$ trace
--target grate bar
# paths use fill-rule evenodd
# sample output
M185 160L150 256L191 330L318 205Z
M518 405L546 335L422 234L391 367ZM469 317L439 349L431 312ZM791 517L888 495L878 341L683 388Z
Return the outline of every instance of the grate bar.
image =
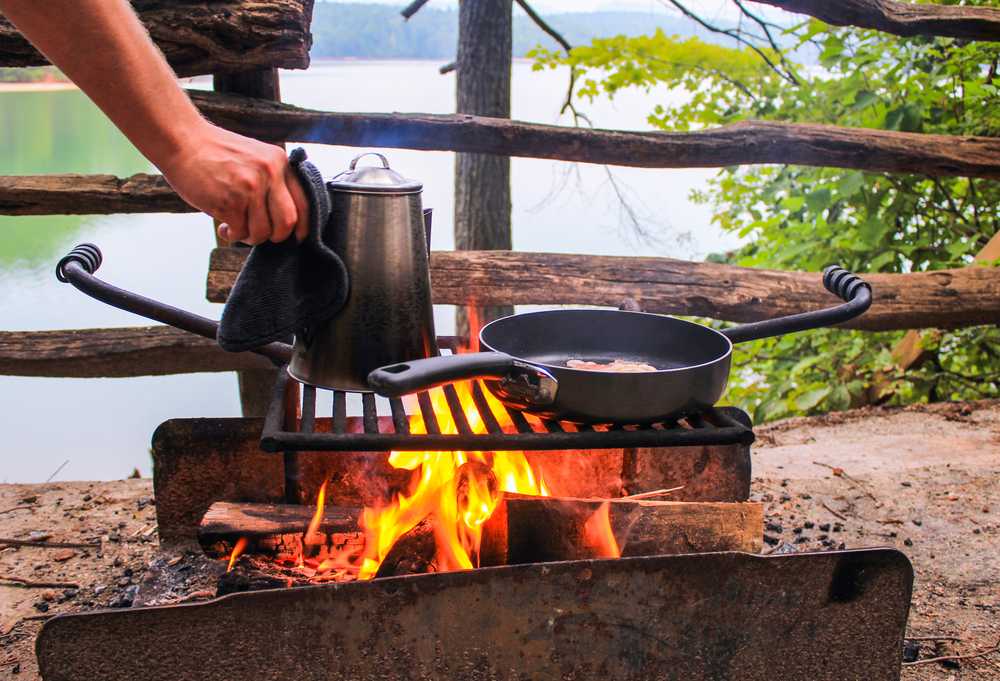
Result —
M454 384L446 384L443 388L447 403L459 434L464 435L472 435L473 431L464 412L464 410Z
M342 391L334 391L333 411L332 416L333 420L332 425L332 432L339 434L346 434L346 406L346 392Z
M428 435L441 435L439 423L433 410L433 406L428 392L424 391L417 394L418 402L425 425L426 430ZM418 449L413 451L422 451Z
M315 387L307 384L303 386L303 393L301 409L301 424L300 429L302 433L311 434L315 432L316 391Z
M505 409L512 421L516 430L521 434L533 434L534 432L524 415L518 410L505 406Z
M547 433L551 433L566 432L562 425L557 421L549 419L540 419L541 422Z
M395 433L407 435L410 434L410 422L401 399L393 397L390 401L390 405Z
M473 399L481 418L485 425L488 433L495 434L503 433L503 430L489 405L480 382L477 380L472 382L472 393Z
M379 434L378 419L375 397L374 393L362 393L363 411L363 426L365 434Z
M268 452L289 450L312 451L472 451L555 450L580 449L602 449L739 444L749 445L753 440L752 430L744 428L722 428L688 429L679 428L667 431L657 429L613 432L592 431L555 433L489 434L457 435L425 434L406 435L390 434L331 434L273 433L265 432L260 442L261 450Z

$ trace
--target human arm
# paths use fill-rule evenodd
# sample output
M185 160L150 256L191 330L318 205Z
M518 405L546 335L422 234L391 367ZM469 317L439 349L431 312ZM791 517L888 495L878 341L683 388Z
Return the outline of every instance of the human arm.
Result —
M126 0L0 0L0 10L45 56L83 90L148 160L160 169L169 183L185 201L220 221L219 234L223 239L257 244L267 240L282 241L294 231L300 241L308 231L308 204L282 149L216 127L202 117L177 82L173 73Z

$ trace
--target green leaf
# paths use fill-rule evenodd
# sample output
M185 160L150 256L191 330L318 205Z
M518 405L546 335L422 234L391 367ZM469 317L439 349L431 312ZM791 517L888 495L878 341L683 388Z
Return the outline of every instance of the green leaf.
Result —
M795 406L804 411L806 411L814 407L828 395L832 389L830 386L826 386L809 390L797 396L794 400Z
M838 193L841 197L848 198L854 195L864 184L864 175L860 172L853 172L846 175L837 182L837 189Z
M866 90L861 90L856 94L854 103L850 109L855 112L868 106L879 99L878 96Z

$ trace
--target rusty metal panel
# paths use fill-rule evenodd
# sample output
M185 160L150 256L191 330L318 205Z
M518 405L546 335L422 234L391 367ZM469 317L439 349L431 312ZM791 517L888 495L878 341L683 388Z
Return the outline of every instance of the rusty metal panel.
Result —
M464 681L623 680L828 681L898 679L913 573L907 557L892 548L775 556L727 553L553 563L412 576L314 587L235 594L208 603L57 616L45 624L36 642L39 667L44 681L133 679L173 681L225 679L370 681L432 679Z

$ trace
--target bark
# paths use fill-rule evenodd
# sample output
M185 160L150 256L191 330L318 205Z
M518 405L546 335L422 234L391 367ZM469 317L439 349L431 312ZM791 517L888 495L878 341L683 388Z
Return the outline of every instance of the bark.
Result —
M272 364L264 358L248 353L233 354L221 350L215 342L171 327L158 326L140 328L87 329L64 331L0 332L0 375L83 378L152 376L207 372L221 372L268 367Z
M457 53L457 113L504 119L510 119L511 60L512 56L512 0L462 0L459 7L459 41ZM511 220L510 157L471 153L457 153L456 158L454 236L457 250L512 250ZM477 321L482 324L513 313L513 307L477 308ZM456 320L457 334L469 334L469 315L465 307L458 307Z
M309 31L314 0L225 0L209 3L186 0L133 0L132 4L155 42L177 75L183 77L271 68L304 69L308 67L312 38ZM50 63L0 15L0 66L9 67L41 66Z
M51 175L0 176L0 215L36 215L197 212L194 208L182 201L161 175L138 174L122 179L109 175L56 174Z
M654 313L700 316L735 322L758 321L833 306L840 301L821 286L822 274L779 271L666 259L554 254L487 252L432 252L431 263L433 301L437 304L457 304L472 299L488 305L552 305L575 304L617 307L624 297L636 299L643 310ZM918 328L955 328L996 323L1000 300L1000 269L971 266L963 269L904 274L867 274L863 277L874 287L874 304L867 312L841 327L877 331ZM242 254L217 250L211 256L208 297L211 302L224 302L242 265Z
M844 168L868 171L1000 179L1000 138L919 134L808 124L747 121L699 132L640 132L601 130L545 125L468 115L331 113L208 93L190 92L197 105L212 121L234 131L269 140L354 146L466 152L635 167L667 168L722 167L755 163L771 163Z
M841 0L834 2L819 0L754 0L793 12L809 15L829 24L872 29L900 36L927 35L971 40L1000 41L1000 10L990 7L983 7L924 3L898 2L890 0Z

